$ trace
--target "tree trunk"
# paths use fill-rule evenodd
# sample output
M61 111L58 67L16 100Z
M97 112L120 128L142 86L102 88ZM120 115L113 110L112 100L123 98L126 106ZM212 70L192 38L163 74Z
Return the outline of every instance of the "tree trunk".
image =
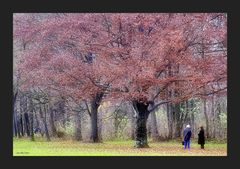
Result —
M32 112L30 115L30 129L31 141L32 141L36 140L34 138L34 132L33 129L34 131L33 125L34 123L33 122L34 120Z
M75 138L77 141L81 141L82 140L81 125L81 112L76 111L76 115L75 113L76 117L75 126L76 129L75 132Z
M16 109L15 111L16 107L16 102L18 93L18 89L17 91L14 95L13 100L13 133L16 138L17 136L17 118Z
M25 124L25 130L27 134L28 137L30 137L30 128L29 117L28 113L25 112L24 114Z
M34 112L36 124L38 130L41 130L39 131L42 137L43 137L43 134L40 124L38 117L37 112L35 109L35 107L33 110ZM40 114L41 119L42 117L42 115Z
M118 116L117 112L114 112L114 123L113 121L114 125L114 137L117 138L118 138L119 122Z
M65 115L66 117L65 106L65 101L63 97L61 101L60 100L59 108L61 116L60 116L62 121L63 127L66 128L66 119Z
M181 110L180 109L180 103L176 103L175 105L174 103L174 110L173 108L174 112L173 113L174 117L175 131L174 137L177 138L179 138L181 135L181 129L182 121L180 119Z
M26 96L22 95L21 99L20 100L20 110L22 111L24 119L24 133L26 133L29 138L30 136L30 127L29 120L28 109L27 105L28 107L28 100Z
M51 107L50 110L50 122L49 120L52 131L52 135L55 136L57 135L57 132L54 120L54 109L53 111Z
M18 137L18 131L16 130L18 130L17 126L17 122L16 113L14 109L13 114L13 132L15 137Z
M19 103L20 105L19 109L20 113L20 117L21 129L21 135L24 136L25 134L26 129L25 128L25 123L24 110L23 97L21 94L20 97L21 95Z
M168 126L168 132L169 130L168 135L168 139L172 139L173 137L173 122L172 111L172 107L171 103L167 103L167 112Z
M151 125L151 134L153 141L158 141L160 137L159 134L157 127L156 112L154 111L150 113ZM153 104L150 106L154 106L154 101Z
M151 124L152 126L151 122L152 124L151 115L148 120L146 126L147 124L147 137L150 138L152 137L152 133L150 132L152 132L152 128Z
M203 98L203 106L204 112L206 123L206 137L209 138L209 119L207 113L207 107L206 102L207 102L206 98ZM203 39L202 38L201 49L201 54L203 60L205 58L205 54L204 47ZM204 85L204 95L206 92L205 86ZM202 74L206 73L204 71L203 70Z
M24 135L23 122L23 118L21 112L20 113L20 130L22 137Z
M21 131L20 133L21 128L20 123L20 121L17 117L17 133L19 138L21 138Z
M96 126L98 126L97 122L98 124L97 113L97 107L96 105L92 105L91 108L91 135L90 140L93 142L99 142L98 133L98 127Z
M217 117L216 118L218 122L218 127L219 125L218 130L218 138L221 138L222 132L222 127L220 119L221 111L220 101L219 103L218 101L217 106L217 113L216 111L217 115L216 114Z
M206 123L206 137L209 138L209 121L207 113L207 110L206 99L203 99L203 106L204 112Z
M192 137L195 138L195 119L194 112L190 112L191 113L190 116L191 125L192 127L191 126L192 130ZM186 104L186 113L189 114L189 109L189 108L193 108L193 102L192 100L191 105L187 99ZM185 120L184 121L185 123Z
M135 130L136 120L136 116L134 115L138 114L134 112L136 112L133 106L131 106L131 109L129 108L130 121L131 125L131 134L130 132L131 136L131 139L134 140L135 140Z
M213 127L212 137L215 138L216 138L216 117L214 107L215 106L214 101L215 103L214 95L212 95L212 100L211 98L212 103L211 108L211 112L213 120L212 124L213 124L212 128Z
M31 98L30 99L30 105L29 103L30 109L30 116L29 114L30 118L30 129L31 141L32 141L36 140L34 138L34 130L33 132L34 128L33 125L34 125L33 110L33 102Z
M34 112L35 116L35 117L37 128L40 128L39 120L37 114L37 113L34 109L35 114Z
M98 114L97 120L98 118L98 134L99 142L103 141L102 140L102 123L103 125L102 121L102 117L99 117L100 113L98 111L97 116Z
M45 104L44 105L44 116L43 120L45 132L46 137L47 141L50 141L49 130L48 132L47 121L47 110Z
M173 108L172 103L167 103L167 111L168 127L168 139L172 139L173 137L173 121L172 108L172 106ZM172 77L171 62L168 67L167 71L165 75L167 76L165 77ZM167 95L169 99L171 99L173 94L172 91L172 89L168 87L167 86L167 91L166 95Z
M136 128L135 132L136 136L136 143L135 147L140 148L146 148L150 146L148 146L147 135L147 129L146 125L147 123L147 119L149 115L150 112L148 110L148 103L141 102L137 101L134 101L134 107L137 113Z
M135 128L136 120L133 116L131 119L131 139L134 140L135 140L135 130L134 132Z
M99 141L98 126L98 108L100 105L101 99L102 101L103 93L97 93L93 99L92 98L91 105L91 117L90 115L91 121L91 135L90 140L95 143L99 142L100 140Z

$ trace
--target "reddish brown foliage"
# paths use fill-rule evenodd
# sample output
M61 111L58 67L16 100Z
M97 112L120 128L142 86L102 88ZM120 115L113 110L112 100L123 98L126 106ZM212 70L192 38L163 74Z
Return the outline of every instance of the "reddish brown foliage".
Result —
M169 96L168 91L176 91L171 101L180 101L192 97L202 97L212 93L226 93L227 69L227 51L226 47L227 31L226 14L219 13L209 14L206 13L202 14L143 14L136 13L130 14L125 13L117 14L89 14L14 14L14 39L22 42L26 50L19 56L22 61L17 67L21 74L21 77L26 83L21 87L26 88L40 86L58 90L67 95L82 99L88 98L99 91L105 91L108 95L108 99L116 98L133 99L146 97L150 101L155 96L163 100L168 100Z

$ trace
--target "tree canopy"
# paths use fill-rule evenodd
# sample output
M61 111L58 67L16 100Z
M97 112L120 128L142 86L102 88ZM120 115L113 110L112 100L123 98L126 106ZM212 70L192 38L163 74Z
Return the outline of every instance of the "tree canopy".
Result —
M226 29L227 23L225 14L220 14L216 13L212 14L207 13L199 14L192 13L187 14L181 13L174 14L156 13L145 13L147 14L134 13L130 14L126 13L115 14L111 13L100 13L94 14L90 13L74 14L14 14L14 38L16 42L21 43L24 49L19 56L18 72L23 82L22 87L25 88L40 86L44 88L55 89L60 92L79 99L85 99L90 97L99 91L103 91L107 94L105 98L122 98L130 100L144 98L149 101L158 98L164 101L169 101L169 96L166 91L172 90L177 91L171 101L180 101L192 97L201 97L213 93L226 93L227 67L227 55L226 42L227 36Z

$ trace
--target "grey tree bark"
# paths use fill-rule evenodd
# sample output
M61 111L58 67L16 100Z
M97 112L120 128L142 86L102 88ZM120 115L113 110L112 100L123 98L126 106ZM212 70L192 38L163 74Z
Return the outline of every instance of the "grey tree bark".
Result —
M50 107L50 122L49 120L52 132L52 135L55 136L57 135L57 130L55 124L55 118L54 114L55 110L52 110L54 109Z
M75 138L77 141L81 141L82 139L81 124L81 118L82 112L78 111L76 111L75 114Z
M34 135L34 130L33 132L34 129L34 125L33 127L34 123L33 112L34 114L33 109L33 105L34 107L32 98L29 98L29 103L30 101L29 106L30 112L29 117L30 115L30 129L31 141L34 141L35 140Z
M51 140L50 137L47 125L47 111L46 106L47 105L43 104L43 112L42 109L41 105L40 107L40 111L39 109L40 115L40 116L42 120L44 127L45 134L47 141L50 141Z
M160 138L157 125L156 112L157 111L154 111L150 113L150 118L151 122L150 120L151 128L150 126L151 132L151 136L153 140L154 141L158 141ZM155 104L153 101L151 105L150 103L150 107L153 107Z

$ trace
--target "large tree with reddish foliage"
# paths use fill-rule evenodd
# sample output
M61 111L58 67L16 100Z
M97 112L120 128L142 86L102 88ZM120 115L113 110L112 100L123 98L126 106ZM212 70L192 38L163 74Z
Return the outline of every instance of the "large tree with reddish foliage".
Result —
M104 14L14 14L14 39L24 44L25 52L21 53L18 69L25 84L23 88L39 86L57 90L66 95L82 100L90 100L92 117L93 140L98 142L96 126L97 110L103 98L108 99L122 99L131 101L137 113L136 136L136 147L148 147L147 140L146 123L149 113L159 106L166 103L177 103L195 97L206 97L211 94L226 94L227 64L227 52L226 41L227 37L226 26L226 14L217 13L209 14L188 13L174 14L129 13L114 14L110 13Z

